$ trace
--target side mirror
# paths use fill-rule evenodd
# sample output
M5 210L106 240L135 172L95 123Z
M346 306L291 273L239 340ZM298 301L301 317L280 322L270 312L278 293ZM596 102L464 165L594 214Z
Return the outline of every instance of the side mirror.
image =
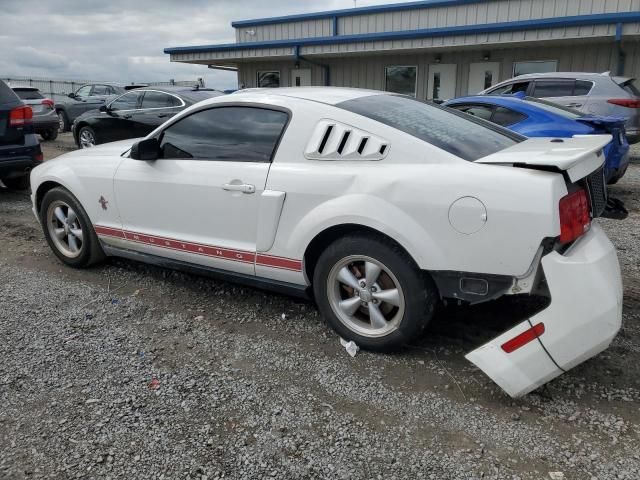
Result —
M99 107L99 111L101 112L105 112L105 113L109 111L108 107L106 105L102 105Z
M73 93L69 93L68 96L70 98L74 99L76 98L76 94L72 92Z
M131 149L130 156L132 159L148 161L153 160L157 160L160 155L160 146L157 138L148 138L140 141L134 144Z

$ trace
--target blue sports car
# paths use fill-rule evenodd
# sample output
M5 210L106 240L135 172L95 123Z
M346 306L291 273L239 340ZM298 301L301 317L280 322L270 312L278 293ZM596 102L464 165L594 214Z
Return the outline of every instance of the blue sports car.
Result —
M606 157L605 174L609 184L616 183L624 174L628 165L629 144L626 139L624 127L625 119L616 117L588 115L576 110L535 98L525 96L522 91L513 95L495 96L471 96L458 98L444 102L445 106L459 110L507 128L528 137L572 137L577 135L609 133L614 139L603 149Z

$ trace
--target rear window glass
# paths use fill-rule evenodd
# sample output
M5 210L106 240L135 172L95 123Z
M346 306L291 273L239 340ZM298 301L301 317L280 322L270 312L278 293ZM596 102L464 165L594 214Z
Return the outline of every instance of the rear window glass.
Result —
M408 97L393 95L374 95L341 102L336 106L382 123L406 133L468 161L473 161L505 149L523 140L524 137L481 120L477 120L470 115Z
M530 97L526 97L525 100L526 101L535 105L535 106L543 109L554 114L556 114L565 118L573 120L583 117L585 115L583 113L577 110L557 104L551 102L536 98Z
M211 89L200 89L198 90L193 90L189 91L177 92L179 96L190 101L190 102L195 103L211 98L223 95L223 93L219 91Z
M23 100L33 100L42 99L44 98L40 93L38 90L28 89L14 89L14 91L19 98Z

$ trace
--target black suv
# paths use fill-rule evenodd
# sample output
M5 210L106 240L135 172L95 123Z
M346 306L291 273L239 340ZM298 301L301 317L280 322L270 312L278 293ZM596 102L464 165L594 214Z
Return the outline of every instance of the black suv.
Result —
M43 161L43 157L40 145L34 132L32 121L33 113L31 107L24 104L14 92L0 79L0 180L10 189L25 190L29 188L29 171Z

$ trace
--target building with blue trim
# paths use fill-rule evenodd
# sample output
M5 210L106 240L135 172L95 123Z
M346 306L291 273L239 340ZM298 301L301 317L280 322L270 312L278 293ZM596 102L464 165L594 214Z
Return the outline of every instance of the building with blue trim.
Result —
M611 72L618 75L636 77L640 75L640 0L425 0L410 2L232 22L237 41L225 44L173 47L164 49L172 61L206 65L214 69L237 70L239 87L262 87L326 85L379 89L414 95L423 99L442 99L473 93L518 74L556 71Z

